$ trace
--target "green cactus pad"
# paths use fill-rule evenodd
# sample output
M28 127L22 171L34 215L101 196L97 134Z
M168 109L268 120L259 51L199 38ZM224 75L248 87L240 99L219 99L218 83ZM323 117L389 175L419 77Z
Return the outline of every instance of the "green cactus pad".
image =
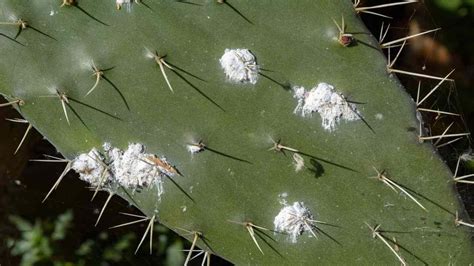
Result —
M397 258L380 236L409 264L467 264L474 260L470 232L463 227L455 227L455 212L464 213L451 180L452 174L429 143L420 143L414 103L394 75L387 74L387 62L376 41L363 25L349 0L247 1L230 0L222 4L212 1L146 1L117 10L115 1L78 0L74 5L61 6L61 1L4 0L0 4L0 19L5 22L28 21L16 39L19 25L0 25L0 91L8 100L21 99L26 103L17 110L66 157L71 159L94 148L101 150L105 142L124 150L132 143L143 143L147 152L166 159L181 175L164 178L163 193L159 200L155 186L125 191L119 187L113 191L128 200L149 217L156 215L158 221L192 241L194 236L185 231L203 233L196 243L200 248L239 264L400 264ZM328 83L350 103L354 103L360 117L351 121L341 120L332 131L323 128L320 113L303 116L293 113L299 101L294 96L293 87L302 86L307 92L321 83ZM248 49L255 57L259 67L256 83L229 81L219 61L226 49ZM294 244L290 235L274 232L274 220L284 206L290 206L301 201L315 219L326 223L299 220L314 225L312 229L317 239L305 226ZM339 32L333 20L340 21L342 15L356 42L345 48L338 40ZM278 140L286 147L297 150L304 163L301 171L295 171L294 151L279 152L271 149ZM384 177L395 182L416 199L426 211L397 187L385 184L375 170L385 170ZM186 145L201 141L207 146L203 151L191 155ZM95 89L85 97L96 81L92 65L103 72ZM64 94L69 103L64 102L70 124L66 121L58 91ZM262 255L247 229L253 229ZM174 93L169 87L157 61L161 63ZM153 55L162 56L171 69ZM380 224L374 235L370 228ZM238 223L263 227L268 231Z

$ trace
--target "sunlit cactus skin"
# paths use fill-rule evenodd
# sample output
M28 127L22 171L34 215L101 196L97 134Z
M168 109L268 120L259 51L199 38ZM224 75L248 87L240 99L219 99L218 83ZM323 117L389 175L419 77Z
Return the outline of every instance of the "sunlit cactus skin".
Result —
M198 248L238 264L326 264L450 264L467 265L474 260L468 218L455 190L451 171L442 161L429 141L421 142L415 103L390 71L380 43L367 31L350 1L317 0L137 1L54 1L2 0L0 4L0 21L9 23L0 24L0 92L34 128L46 137L69 162L94 148L100 153L99 160L116 176L104 142L125 152L132 143L142 143L147 155L135 159L158 168L163 191L152 185L125 188L112 178L96 186L96 190L123 197L143 213L150 228L156 220L190 240ZM341 119L329 130L323 126L321 108L304 116L294 110L298 105L295 88L304 87L307 101L310 90L323 83L332 86L338 101L358 114L354 119ZM302 225L293 238L275 227L275 217L288 205L301 212L290 225ZM225 49L244 49L241 70L248 72L232 80L223 67ZM138 252L145 252L148 240L144 240ZM113 215L105 210L102 215Z

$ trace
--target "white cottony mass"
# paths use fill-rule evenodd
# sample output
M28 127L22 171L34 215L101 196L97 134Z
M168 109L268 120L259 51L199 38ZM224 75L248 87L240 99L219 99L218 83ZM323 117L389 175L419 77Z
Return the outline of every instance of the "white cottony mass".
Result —
M294 202L293 205L286 206L282 208L278 214L274 219L274 225L275 231L283 233L288 234L289 238L292 243L296 243L298 237L307 231L314 233L312 227L313 221L313 216L309 209L305 207L303 202Z
M299 87L297 86L293 88L294 96L298 101L297 107L295 108L294 113L299 114L304 117L313 115L311 114L315 112L320 114L322 121L322 125L325 130L334 131L341 120L352 121L359 120L361 116L358 111L356 105L347 101L342 94L338 93L334 88L334 87L326 83L319 83L317 87L315 87L308 91L306 91L304 87Z
M72 163L72 169L79 173L79 178L89 183L94 187L108 188L118 185L132 190L146 188L153 186L157 188L159 198L163 192L163 178L167 175L174 175L152 162L157 158L154 154L145 153L145 148L142 144L136 143L131 143L125 151L115 147L108 143L103 144L104 154L101 154L95 147L87 153L81 154L74 159ZM165 158L159 158L160 162L164 164L168 164Z
M225 73L228 80L234 82L241 83L245 83L256 84L258 77L259 68L256 62L255 56L247 49L226 49L224 55L220 58L220 62L221 66Z

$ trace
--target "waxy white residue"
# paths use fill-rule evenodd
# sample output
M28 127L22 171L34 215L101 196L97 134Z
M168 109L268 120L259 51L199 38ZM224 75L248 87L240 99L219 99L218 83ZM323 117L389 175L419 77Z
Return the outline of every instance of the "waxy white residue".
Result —
M334 131L341 120L352 121L361 119L355 104L347 102L343 95L337 92L334 87L326 83L319 83L317 87L312 88L310 91L306 91L304 87L294 87L294 97L299 101L294 111L295 114L299 114L304 117L313 115L311 114L315 112L320 114L322 121L322 125L325 130Z

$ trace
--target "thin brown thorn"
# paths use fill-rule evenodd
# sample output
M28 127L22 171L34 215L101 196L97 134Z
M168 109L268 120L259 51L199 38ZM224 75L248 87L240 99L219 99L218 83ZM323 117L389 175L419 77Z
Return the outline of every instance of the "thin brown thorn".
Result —
M107 170L109 169L105 168L104 169L101 174L101 177L99 183L95 189L94 193L91 199L92 202L96 196L98 193L98 192L102 186L107 176L106 173L107 175Z
M469 175L464 175L459 177L455 177L454 180L457 181L468 178L473 177L474 177L474 174L467 174Z
M262 254L263 256L264 254L264 253L258 243L255 237L255 234L253 229L252 226L248 225L247 224L246 228L248 231L253 241L259 250Z
M385 180L384 175L385 170L384 172L384 170L380 172L379 170L374 167L372 168L376 171L377 175L378 176L374 177L381 181L395 192L398 193L398 192L395 188L394 186L393 186Z
M206 253L202 250L195 250L192 252L197 252L197 254L192 257L191 257L189 261L191 261L203 254ZM183 250L183 251L187 252L185 251L189 252L189 250Z
M17 21L13 22L0 22L0 25L9 25L20 26L21 24Z
M441 135L442 137L439 138L435 141L434 146L437 146L439 143L447 133L454 123L453 121L443 132Z
M423 121L420 113L419 126L418 131L419 133L418 137L421 137L421 135L423 131Z
M150 255L152 255L153 251L152 252L153 238L153 224L154 226L153 222L154 224L155 214L152 218L152 221L154 221L149 223L151 223L150 234L149 245Z
M19 99L9 102L1 104L0 103L0 107L5 107L10 106L17 105L21 106L24 105L24 101L20 99Z
M69 102L68 98L65 93L58 91L57 90L57 94L61 102L62 107L66 120L69 126L70 124L69 118L67 113L66 104L69 104Z
M13 154L15 155L19 150L24 142L29 132L32 128L32 124L30 124L27 120L23 119L17 119L19 118L13 119L6 118L7 121L10 121L16 123L25 123L29 124L19 144Z
M417 108L418 111L428 112L435 113L439 115L443 114L446 115L456 116L460 116L460 114L449 112L437 110L430 109L424 108Z
M42 155L45 157L50 159L31 159L28 161L41 162L55 162L53 163L62 162L70 162L70 160L58 157L45 154Z
M379 43L383 42L380 40L382 40L384 25L384 21L382 21L382 22L379 34Z
M18 146L14 152L14 155L18 152L25 140L29 132L32 128L32 124L29 124L20 142Z
M166 172L173 173L171 174L182 176L182 175L177 169L167 162L159 158L152 156L145 158L147 160L139 159L143 162L153 166L157 167L160 172L166 174ZM164 169L165 171L162 170Z
M430 92L418 103L418 106L422 104L426 99L440 87L455 70L454 68L453 70L446 75Z
M385 32L383 32L384 28L384 24L382 21L382 24L380 32L379 43L382 43L385 39L387 35L390 28L390 24L388 24L386 30L385 28Z
M317 239L318 239L318 237L313 230L312 226L310 226L307 222L307 220L303 220L303 222L308 229L309 229L311 234Z
M387 56L387 60L388 58L387 62L391 62L391 47L389 47L388 49ZM387 65L387 69L390 69L388 67L388 63Z
M210 259L211 253L209 251L199 250L194 250L194 252L198 252L197 254L192 257L191 257L189 261L191 261L204 254L203 259L201 263L201 266L205 266L206 265L210 266ZM185 251L190 251L188 250L182 250Z
M133 214L131 213L120 212L118 213L126 216L127 216L139 218L148 218L148 216L142 215Z
M461 225L469 227L474 228L474 224L469 223L465 222L461 219L459 219L458 212L456 212L455 223L456 226L460 226Z
M67 165L65 167L63 171L57 180L53 185L43 200L42 203L44 203L53 191L54 190L57 188L64 177L71 169L72 163L72 161L67 161Z
M264 255L264 253L261 248L256 239L254 230L252 229L254 228L261 229L259 230L264 230L268 231L269 229L262 227L256 225L251 222L238 222L229 220L227 221L233 223L237 224L244 225L250 235L251 238L261 253Z
M317 223L322 224L327 224L329 223L318 221L319 220L314 220L305 218L304 220L303 218L303 222L305 225L309 230L312 236L313 235L317 240L318 238L318 237L312 228L317 229L319 228L313 224ZM290 214L298 219L296 214L294 213L290 213Z
M59 157L46 154L43 154L44 157L52 159L61 160L65 160L69 161L69 160Z
M417 94L416 99L416 103L417 107L419 105L419 101L421 89L421 81L418 81ZM420 110L419 108L418 110Z
M108 167L103 161L99 159L98 154L94 153L94 157L88 155L90 158L102 165L103 169L104 168L101 174L100 180L99 183L95 189L94 193L91 199L92 202L100 189L103 185L107 176L108 171Z
M324 224L329 225L329 223L317 220L309 219L305 219L308 221L312 223Z
M151 218L145 217L147 218L144 218L137 220L129 222L122 224L121 224L114 226L108 228L111 229L112 229L126 226L142 222L149 220Z
M96 227L99 222L109 202L112 197L113 197L114 193L109 192L109 195L106 200L102 208L97 220L95 224Z
M37 162L51 162L53 163L62 162L60 163L65 162L69 162L69 160L65 159L60 160L52 159L54 160L42 159L31 159L28 161Z
M438 28L430 30L415 34L405 37L401 38L385 43L381 44L382 49L383 48L387 48L387 46L391 46L393 44L405 41L419 36L423 35L440 30L442 28Z
M456 134L451 134L441 135L431 136L419 137L420 140L431 140L441 138L454 137L467 136L471 134L469 133L460 133Z
M393 19L393 17L389 16L379 13L371 11L361 11L361 13L369 14L385 18L389 19Z
M270 151L273 150L280 152L285 150L296 153L298 153L301 152L296 149L286 146L282 145L280 140L277 141L277 142L272 139L273 145L273 147L269 149Z
M374 6L362 7L357 7L354 9L358 12L359 12L372 9L377 9L394 6L401 5L409 4L419 2L416 0L407 0L409 1L404 1L392 3L378 5Z
M153 57L156 63L159 65L160 69L161 72L170 90L174 93L173 87L171 85L165 71L165 67L172 70L175 69L169 65L164 59L165 56L160 56L155 52L153 55Z
M209 253L208 251L204 253L204 256L201 266L208 265L206 266L210 266L210 259L211 253Z
M474 184L474 181L462 180L455 180L456 183L473 184Z
M156 215L153 215L151 218L149 223L137 248L135 251L135 255L137 253L144 240L145 239L148 232L150 231L150 239L152 239L153 224L155 219ZM150 241L150 256L152 253L152 241Z
M399 47L400 47L404 44L398 44L394 45L391 45L386 47L386 49L396 48ZM408 43L407 45L409 45Z
M457 138L453 140L447 142L439 145L435 147L438 149L445 146L449 145L458 141L464 138L465 137L460 137L458 138Z
M16 123L21 123L28 124L29 122L27 120L23 119L16 118L12 119L8 118L5 118L5 120Z
M417 200L407 191L401 186L396 183L386 176L383 171L381 172L380 172L374 167L378 175L377 178L383 182L393 190L398 193L397 189L399 190L407 196L412 200L420 207L424 210L427 211L427 209Z
M18 37L19 33L21 33L21 31L29 27L28 22L21 19L16 20L18 21L12 22L0 22L0 25L11 25L19 27L19 31L16 37Z
M388 68L388 72L391 73L397 73L407 75L424 78L437 80L441 80L454 81L453 79L444 79L446 78L436 76L428 75L420 73L406 71L392 68Z
M194 236L192 244L185 261L184 264L186 266L187 266L190 260L191 260L191 256L197 241L200 236L200 233L198 232L194 232Z
M164 59L164 57L162 57L161 59L160 57L160 61L164 64L163 65L172 70L174 70L174 68L167 63Z
M403 266L405 266L407 265L405 261L388 242L385 238L386 237L382 236L378 230L380 226L381 225L377 225L375 228L371 227L367 222L366 224L370 229L372 232L373 237L376 238L380 239L390 250L397 258Z
M332 19L338 29L338 30L340 34L344 32L343 28L341 28L339 24L338 24L336 20Z
M92 88L87 92L85 96L87 96L94 91L94 90L98 85L101 79L104 74L104 72L96 67L94 63L92 63L93 75L94 76L96 77L96 80Z
M406 43L406 39L402 44L402 45L393 61L389 64L388 68L392 68L393 66L396 62L400 55L403 50L404 47Z
M420 207L424 210L427 211L427 209L417 200L407 191L402 187L395 182L386 177L385 178L386 180L394 186L396 187L411 199Z
M453 178L456 178L457 176L457 174L458 172L461 159L461 156L459 156L457 162L454 175Z

